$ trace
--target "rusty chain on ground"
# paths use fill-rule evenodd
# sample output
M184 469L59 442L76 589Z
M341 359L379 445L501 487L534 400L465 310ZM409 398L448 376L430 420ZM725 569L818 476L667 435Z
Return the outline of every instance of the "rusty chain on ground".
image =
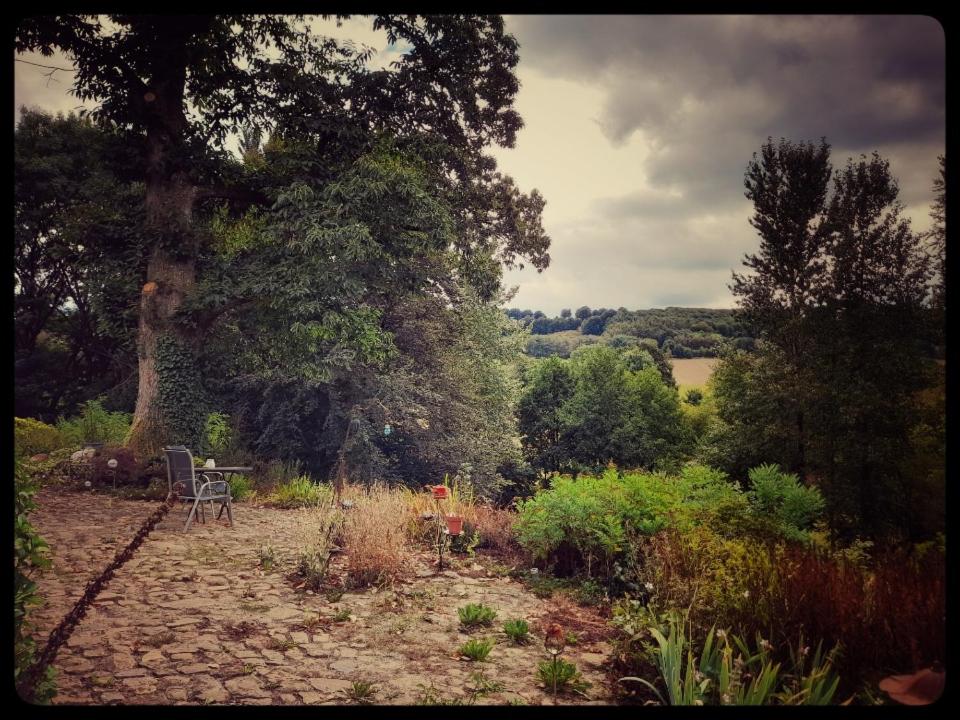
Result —
M18 690L21 697L28 702L32 702L37 682L55 658L59 649L69 638L76 626L84 617L90 605L113 577L116 571L129 560L151 532L175 504L184 485L181 481L174 486L161 505L144 522L129 544L116 554L112 562L95 578L88 584L83 594L54 630L50 634L45 646L34 664L24 672L18 684Z

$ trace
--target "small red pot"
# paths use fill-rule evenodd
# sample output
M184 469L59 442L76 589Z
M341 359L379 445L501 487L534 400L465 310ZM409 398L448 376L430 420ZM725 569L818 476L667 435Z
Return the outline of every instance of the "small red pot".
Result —
M461 516L449 515L445 517L445 518L449 535L458 535L462 533L463 519Z
M441 485L437 486L433 486L432 490L432 494L434 499L448 499L448 487Z

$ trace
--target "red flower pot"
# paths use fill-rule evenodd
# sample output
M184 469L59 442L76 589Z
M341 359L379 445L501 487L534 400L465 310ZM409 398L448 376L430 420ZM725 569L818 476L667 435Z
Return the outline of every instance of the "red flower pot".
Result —
M446 522L449 534L452 535L458 535L462 533L463 518L459 516L451 515L445 517Z
M432 494L434 499L448 499L448 487L441 485L432 487Z

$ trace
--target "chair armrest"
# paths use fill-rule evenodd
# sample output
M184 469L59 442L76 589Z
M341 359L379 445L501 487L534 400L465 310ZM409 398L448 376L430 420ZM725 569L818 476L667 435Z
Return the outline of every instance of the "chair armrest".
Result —
M197 491L197 497L203 498L210 488L215 494L224 494L232 498L228 481L222 480L208 480L200 485ZM221 486L221 489L214 489L215 484ZM223 475L220 473L208 473L212 474ZM207 475L205 472L203 476Z

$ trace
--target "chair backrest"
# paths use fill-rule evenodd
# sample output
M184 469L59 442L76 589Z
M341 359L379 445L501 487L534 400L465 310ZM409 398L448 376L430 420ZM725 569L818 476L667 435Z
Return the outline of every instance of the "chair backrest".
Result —
M171 446L164 448L164 452L167 464L168 484L170 490L176 481L183 481L186 488L180 493L181 497L196 497L195 473L192 455L185 446Z

